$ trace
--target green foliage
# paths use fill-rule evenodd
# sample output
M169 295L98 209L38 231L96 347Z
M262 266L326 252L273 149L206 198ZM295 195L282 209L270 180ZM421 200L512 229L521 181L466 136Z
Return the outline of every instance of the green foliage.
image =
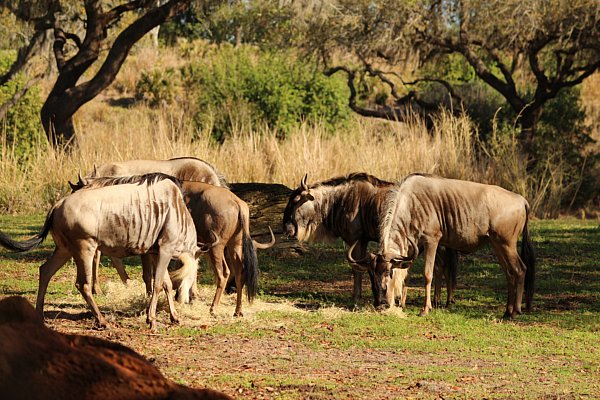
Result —
M310 123L320 122L331 130L348 119L349 110L346 104L347 99L346 88L343 81L321 75L310 64L297 59L288 53L278 54L263 52L251 47L234 47L226 45L212 51L208 56L209 62L200 62L189 65L182 69L182 80L189 93L193 94L197 109L197 123L205 128L209 126L215 139L222 141L232 132L232 128L265 124L277 130L281 137L285 137L292 127L301 122L306 121Z
M171 68L164 70L160 70L156 69L149 72L143 71L136 84L136 98L146 100L150 106L155 107L162 104L168 104L172 102L174 98L176 81L175 83L175 71Z
M0 121L0 133L2 140L6 143L6 147L12 149L16 158L21 159L28 157L39 142L45 140L40 128L40 111L42 104L39 88L34 86L14 105L10 107L4 119ZM4 104L12 99L14 95L22 89L25 82L25 77L20 73L15 79L0 87L0 105ZM16 57L15 51L0 51L0 74L6 72Z

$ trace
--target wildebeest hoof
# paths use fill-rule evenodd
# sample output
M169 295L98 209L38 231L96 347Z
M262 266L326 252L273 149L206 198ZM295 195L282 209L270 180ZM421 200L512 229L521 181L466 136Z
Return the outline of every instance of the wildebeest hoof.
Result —
M511 313L510 313L507 311L506 310L502 318L504 320L511 320L513 318Z
M106 320L96 320L93 327L96 330L102 330L109 329L110 327Z
M177 318L172 318L171 316L171 323L174 325L178 325L180 324L180 320Z
M233 316L236 317L243 317L243 313L240 311L236 311Z
M424 309L422 309L419 314L419 316L423 317L428 315L429 311L430 310Z
M381 304L376 307L375 306L375 310L380 312L383 311L384 311L390 308L390 305L386 303L382 304Z

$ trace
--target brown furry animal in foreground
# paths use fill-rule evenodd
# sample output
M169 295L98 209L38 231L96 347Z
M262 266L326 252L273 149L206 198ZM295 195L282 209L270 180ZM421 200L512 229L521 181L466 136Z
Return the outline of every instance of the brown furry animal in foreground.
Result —
M165 378L155 366L131 349L120 344L88 336L60 334L45 326L29 302L22 297L14 296L0 300L0 385L1 398L14 399L84 399L88 400L101 399L176 399L180 400L195 399L211 400L232 399L228 395L209 389L196 389L185 387Z

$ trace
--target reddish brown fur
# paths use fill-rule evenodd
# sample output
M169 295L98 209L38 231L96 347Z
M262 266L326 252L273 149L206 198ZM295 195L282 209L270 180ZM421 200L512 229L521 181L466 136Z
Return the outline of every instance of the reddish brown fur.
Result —
M82 335L67 335L56 332L44 326L31 305L23 297L13 296L0 301L0 396L7 399L51 400L56 399L114 400L125 399L192 399L219 400L232 399L228 395L209 389L194 389L179 385L165 378L156 367L131 349L117 343Z

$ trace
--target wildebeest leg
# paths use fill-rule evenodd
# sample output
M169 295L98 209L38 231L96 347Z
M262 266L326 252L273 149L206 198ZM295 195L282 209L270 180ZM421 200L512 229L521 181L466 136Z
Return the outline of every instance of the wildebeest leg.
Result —
M227 259L229 263L228 265L233 272L236 286L237 287L236 300L236 306L234 314L235 317L243 317L242 306L243 288L244 284L243 275L243 266L242 259L243 255L241 252L242 249L241 246L235 246L240 251L231 250Z
M351 264L353 271L353 287L352 300L355 308L358 308L360 301L362 297L362 288L363 272L359 270L356 266ZM352 252L352 258L355 260L360 260L365 258L366 256L367 243L359 241L356 245Z
M76 286L79 291L91 309L96 319L96 322L99 327L106 327L107 324L94 299L92 293L93 270L94 256L97 249L86 249L84 248L77 252L73 257L77 267L77 271ZM80 248L89 244L85 243Z
M441 290L443 277L445 277L446 273L443 262L442 258L436 255L434 266L434 289L433 306L436 308L440 307L441 301Z
M507 280L508 291L507 306L503 318L507 319L516 317L519 314L521 314L521 306L524 284L525 272L526 268L519 256L516 248L516 244L508 243L502 243L492 240L491 243L500 263L504 270Z
M123 262L124 261L120 258L115 258L111 257L111 262L113 266L114 266L118 273L120 278L126 286L129 280L129 279L128 275L125 270Z
M167 266L172 256L163 249L159 249L158 255L155 257L154 280L152 292L147 312L147 322L153 332L156 328L156 313L158 297L163 288L164 277L167 272Z
M518 274L514 271L510 261L510 249L508 245L504 243L499 243L495 240L491 240L492 247L494 250L506 277L507 290L506 309L502 318L507 319L513 318L515 314L516 291L517 287Z
M146 290L146 294L148 297L152 295L152 283L155 265L154 266L155 259L155 255L150 254L146 253L141 255L142 267L142 275Z
M171 322L175 324L179 324L179 319L175 307L172 290L173 289L172 282L168 273L166 270L164 277L163 288L167 297L167 299L170 315Z
M216 285L216 291L210 310L211 315L215 315L223 292L230 274L230 272L224 257L224 246L220 245L215 245L208 253L210 263L213 269L214 277ZM237 291L241 293L241 288Z
M444 254L443 258L444 270L445 282L446 280L447 296L446 307L450 307L450 304L454 303L453 293L456 288L456 280L458 261L458 252L453 249L446 248Z
M67 249L57 247L49 259L39 267L39 283L36 304L36 311L43 322L44 318L44 310L43 312L45 295L50 280L54 275L71 257L71 255Z
M99 279L99 266L101 258L101 253L98 249L94 254L93 265L93 274L92 293L95 294L102 294L102 290L100 286Z
M425 294L425 303L423 308L420 313L421 316L425 316L432 309L431 294L431 285L433 277L434 264L438 241L433 242L429 242L425 244L424 264L424 268Z

